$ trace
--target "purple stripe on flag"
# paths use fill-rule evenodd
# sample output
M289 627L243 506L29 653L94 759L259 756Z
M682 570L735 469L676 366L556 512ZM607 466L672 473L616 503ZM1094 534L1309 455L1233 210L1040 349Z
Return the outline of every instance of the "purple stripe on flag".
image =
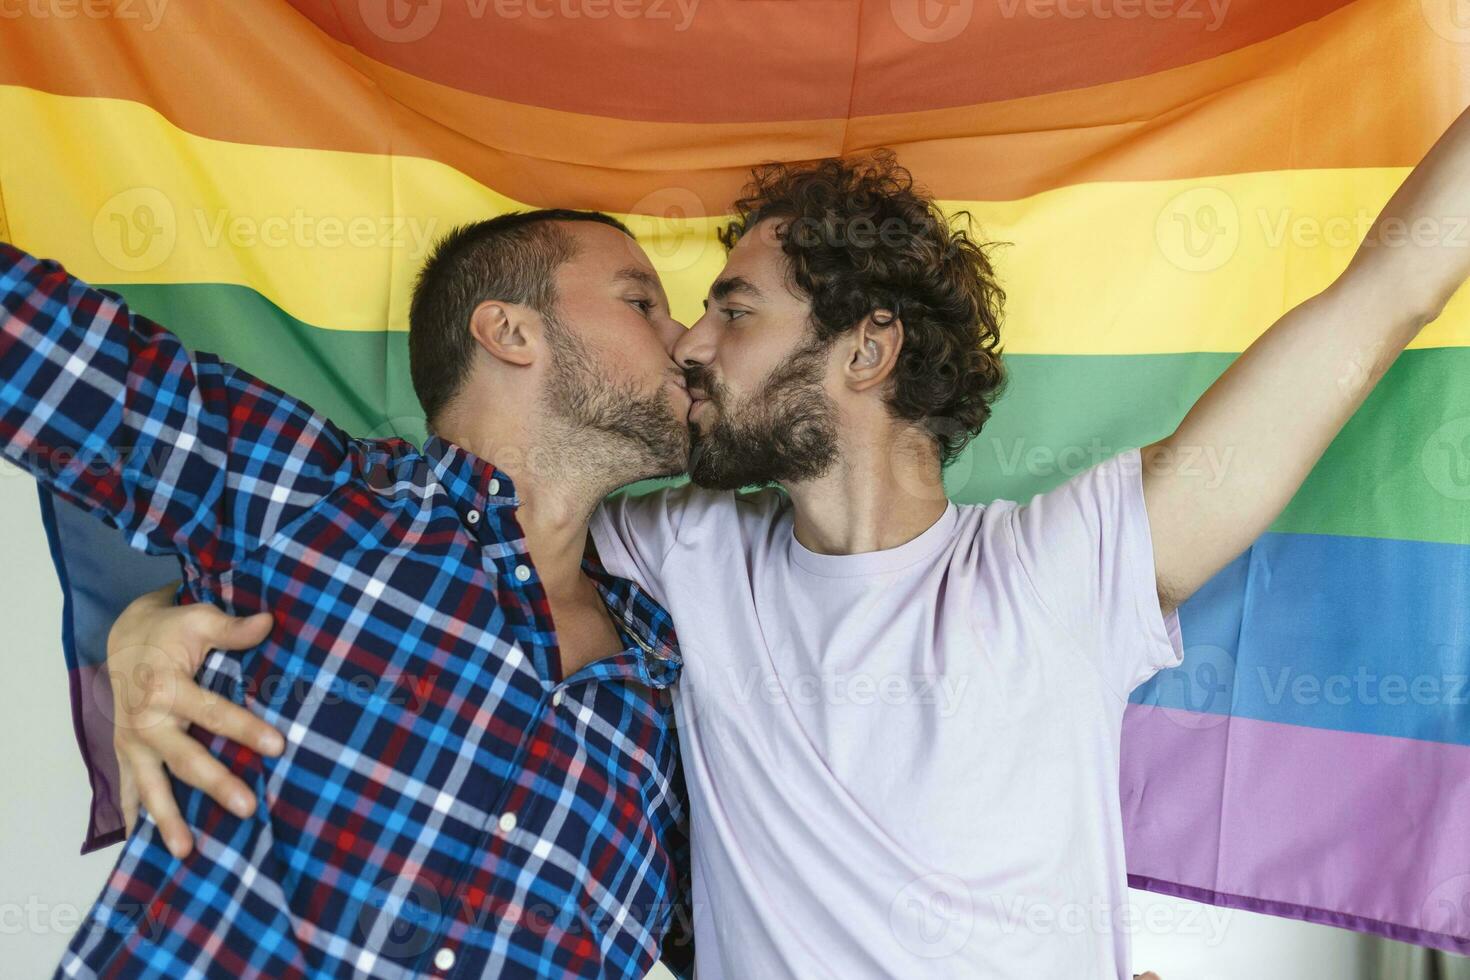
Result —
M1470 747L1421 740L1326 730L1130 703L1125 714L1121 786L1130 885L1187 898L1364 931L1463 954L1470 953L1470 833L1465 824L1431 820L1434 814L1470 814Z
M177 558L145 555L128 547L121 533L41 487L41 510L63 596L63 646L69 672L73 723L92 789L92 805L81 853L88 853L124 839L125 831L119 791L118 763L113 748L113 718L111 684L104 668L108 631L123 607L140 594L178 578L181 573Z

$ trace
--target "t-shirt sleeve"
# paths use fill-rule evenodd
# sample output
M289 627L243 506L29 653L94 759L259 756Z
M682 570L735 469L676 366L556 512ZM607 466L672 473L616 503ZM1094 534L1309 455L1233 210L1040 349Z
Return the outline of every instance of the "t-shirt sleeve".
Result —
M1184 656L1177 609L1164 616L1158 599L1152 541L1143 494L1140 450L1134 447L1079 473L1052 490L1035 496L1009 513L1018 560L1042 603L1088 654L1097 658L1100 671L1125 695L1160 669L1178 665Z
M669 605L662 580L664 562L677 540L687 505L694 491L687 485L640 495L620 494L606 499L594 512L590 527L602 564L611 574L632 580L663 606Z

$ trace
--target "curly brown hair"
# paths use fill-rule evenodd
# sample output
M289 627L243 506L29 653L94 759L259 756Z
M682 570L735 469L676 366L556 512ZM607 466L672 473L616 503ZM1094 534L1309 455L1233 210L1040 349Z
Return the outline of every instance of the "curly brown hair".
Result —
M955 227L888 149L855 159L830 158L806 164L769 163L757 167L734 207L735 218L717 234L727 250L761 221L774 218L793 284L810 300L817 339L830 344L876 310L892 310L902 321L904 337L887 401L894 416L925 427L937 440L941 464L948 464L983 427L1005 385L999 330L1005 296L986 251L999 243L977 243L964 228ZM970 224L967 211L955 216Z

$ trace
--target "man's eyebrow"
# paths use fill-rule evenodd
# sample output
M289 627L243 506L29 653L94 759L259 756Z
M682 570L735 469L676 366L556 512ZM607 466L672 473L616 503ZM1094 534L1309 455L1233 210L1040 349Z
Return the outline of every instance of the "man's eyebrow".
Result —
M709 293L714 300L722 300L732 295L739 293L747 294L756 298L763 298L764 296L760 289L747 279L741 276L720 277L710 286Z
M628 281L642 285L660 295L664 294L662 284L656 275L645 269L635 266L630 266L622 269L615 275L614 279L619 282Z

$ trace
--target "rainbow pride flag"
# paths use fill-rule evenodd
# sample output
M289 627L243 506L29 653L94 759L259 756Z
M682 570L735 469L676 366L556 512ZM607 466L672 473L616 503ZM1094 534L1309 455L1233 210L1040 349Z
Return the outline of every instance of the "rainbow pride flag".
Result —
M410 282L431 240L457 222L529 206L597 207L627 217L662 272L679 316L691 319L723 256L713 233L753 162L840 155L887 145L948 208L971 211L985 237L1014 243L996 255L1010 304L1003 334L1014 379L991 424L947 475L956 500L1023 499L1118 451L1163 437L1226 365L1281 314L1334 279L1389 195L1470 98L1470 24L1451 0L39 0L22 0L0 19L0 235L124 296L135 309L312 403L356 435L423 435L409 381L405 337ZM1470 953L1470 299L1463 295L1416 340L1330 449L1273 528L1183 607L1186 662L1135 691L1126 716L1122 798L1132 885ZM49 499L43 506L67 600L66 638L81 742L96 797L86 849L121 838L102 663L107 626L127 599L178 574L173 562L129 553L116 533Z

